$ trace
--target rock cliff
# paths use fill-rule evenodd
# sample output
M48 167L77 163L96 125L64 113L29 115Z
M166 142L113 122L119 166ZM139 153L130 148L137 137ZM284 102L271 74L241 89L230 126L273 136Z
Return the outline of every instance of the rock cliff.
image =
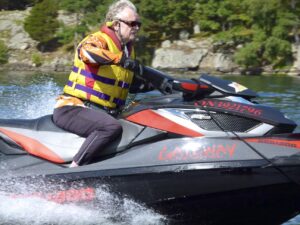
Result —
M204 72L212 73L225 74L241 74L243 69L233 62L233 53L225 53L215 50L215 46L211 39L189 39L182 41L175 41L172 43L169 41L164 41L160 48L156 49L152 64L153 67L161 69L173 70L180 69ZM300 75L300 46L293 46L293 50L294 60L293 66L289 69L277 70L273 70L268 67L262 68L264 74L280 73L292 75Z
M214 52L213 49L214 45L211 39L195 40L197 39L190 39L182 41L175 41L172 43L168 41L163 42L160 48L155 51L155 55L152 64L153 67L163 69L173 69L198 70L208 72L231 73L236 73L239 67L232 60L232 56L229 54L225 54L218 52Z
M42 53L37 50L37 42L31 39L28 34L24 31L23 25L25 17L28 15L30 8L25 11L0 11L0 40L3 40L9 49L9 56L8 63L4 65L0 65L0 69L15 70L31 70L54 71L69 71L72 65L73 56L73 52L66 52L63 48L59 48L52 52L48 52ZM214 44L211 39L186 39L172 42L170 41L164 41L160 48L156 49L152 64L153 68L175 70L179 69L224 74L240 74L242 70L239 66L234 63L232 57L232 53L224 53L215 51ZM287 73L291 75L300 75L300 46L293 46L293 51L295 60L293 65L289 70L275 71L264 68L264 73ZM58 19L63 23L68 25L74 23L75 19L74 15L71 15L60 12Z
M0 11L0 39L4 41L9 50L8 64L0 65L0 69L5 70L17 70L21 71L25 70L48 71L62 71L69 70L72 63L72 54L68 53L62 49L56 49L55 51L42 53L37 50L38 43L30 38L23 28L24 19L28 14L30 9L24 11ZM61 13L59 18L61 22L70 20L70 17L66 17Z

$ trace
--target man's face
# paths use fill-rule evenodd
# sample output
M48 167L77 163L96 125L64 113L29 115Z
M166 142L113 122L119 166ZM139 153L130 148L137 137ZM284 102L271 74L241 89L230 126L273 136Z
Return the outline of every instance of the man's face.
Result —
M130 8L126 8L119 14L118 19L119 17L118 23L115 27L115 29L118 31L116 32L120 39L121 41L121 38L127 43L136 39L136 37L141 25L139 15Z

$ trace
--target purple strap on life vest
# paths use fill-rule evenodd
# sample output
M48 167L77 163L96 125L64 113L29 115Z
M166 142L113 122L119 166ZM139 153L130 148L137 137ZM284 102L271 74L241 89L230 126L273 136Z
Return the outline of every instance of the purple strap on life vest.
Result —
M101 99L109 101L110 97L110 96L92 89L92 88L87 87L79 84L75 84L75 87L74 88L85 92L93 95L96 96ZM68 80L67 85L71 87L73 86L73 82Z
M129 88L129 84L123 81L119 81L118 84L118 86L124 89L128 89Z
M85 92L89 94L93 95L101 99L108 101L110 100L110 96L101 92L97 91L93 89L79 84L75 84L74 88ZM125 105L125 101L121 99L118 98L114 98L113 103L114 103L119 106L121 106ZM68 81L67 84L68 86L73 87L73 83L74 84L72 81Z
M99 81L106 84L114 85L116 81L117 80L105 77L95 74L92 73L83 69L81 69L80 72L80 74L86 77L91 78L95 80ZM129 84L123 81L119 81L118 84L118 86L124 89L128 89L129 88ZM72 72L78 73L79 69L78 67L73 66Z

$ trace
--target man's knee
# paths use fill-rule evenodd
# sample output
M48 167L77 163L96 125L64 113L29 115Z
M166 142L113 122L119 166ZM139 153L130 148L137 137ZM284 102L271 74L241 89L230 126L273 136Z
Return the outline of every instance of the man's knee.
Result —
M113 135L118 136L122 133L123 129L121 125L118 121L114 121L116 122L113 124L111 128L113 131Z
M103 124L99 124L98 129L95 129L98 131L103 134L104 134L105 132L106 136L110 136L115 137L121 134L123 129L122 128L122 127L118 120L113 120L108 123L104 124L106 125L104 127Z

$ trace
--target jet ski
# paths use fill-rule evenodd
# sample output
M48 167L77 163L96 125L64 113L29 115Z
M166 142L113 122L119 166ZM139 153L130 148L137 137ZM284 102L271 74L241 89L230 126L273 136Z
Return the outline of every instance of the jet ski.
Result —
M52 121L52 114L35 119L0 119L0 181L5 183L5 190L0 190L14 197L37 196L61 203L105 204L95 195L98 185L104 185L112 192L123 197L129 197L166 216L169 224L279 224L298 214L300 210L300 134L293 133L297 125L278 110L256 102L257 93L237 83L203 73L198 79L180 79L174 78L163 72L144 66L143 76L163 94L135 101L128 105L118 117L123 129L122 135L100 152L93 163L75 168L69 168L69 164L85 139L58 128ZM16 189L15 184L21 181L27 184L38 183L22 191Z

